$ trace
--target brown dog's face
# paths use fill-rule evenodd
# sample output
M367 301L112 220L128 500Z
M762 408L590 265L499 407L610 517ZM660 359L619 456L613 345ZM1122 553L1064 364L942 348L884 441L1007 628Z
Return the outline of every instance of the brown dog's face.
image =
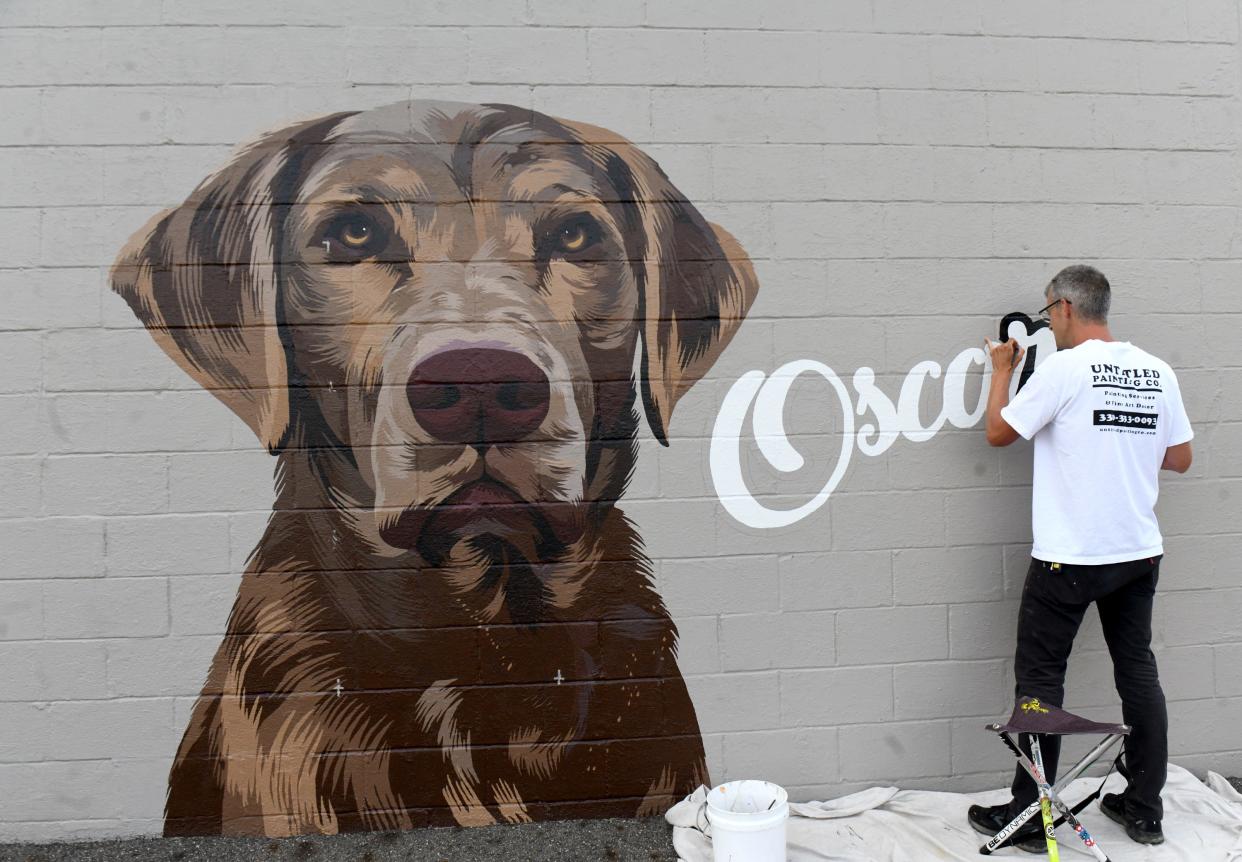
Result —
M354 476L321 489L375 553L388 557L413 551L434 565L459 553L512 552L529 561L550 559L583 536L597 507L619 497L633 462L635 356L646 414L663 442L674 403L708 368L737 328L757 289L749 263L728 234L704 221L647 157L612 133L512 108L414 102L306 123L267 137L202 185L186 204L156 220L122 255L113 280L168 353L244 418L273 451L347 450Z
M587 476L588 447L610 445L601 435L624 436L630 407L621 389L628 388L637 336L637 286L626 253L625 230L614 191L603 186L574 144L493 141L473 148L454 176L453 144L398 147L354 143L347 135L324 152L300 190L285 232L285 312L296 356L327 424L352 449L361 473L373 492L376 532L390 546L418 549L433 562L455 542L487 535L516 547L525 559L542 559L536 544L570 544L581 534L588 504L608 492L611 476Z

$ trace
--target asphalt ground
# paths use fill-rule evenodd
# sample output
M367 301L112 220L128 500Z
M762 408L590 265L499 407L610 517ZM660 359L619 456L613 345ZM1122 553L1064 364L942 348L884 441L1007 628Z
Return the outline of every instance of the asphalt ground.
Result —
M514 862L583 862L589 860L636 862L676 862L671 839L672 829L662 817L633 820L585 820L470 828L429 828L399 832L360 833L279 839L259 838L146 838L77 843L33 844L0 844L0 859L4 862L219 862L283 862L290 859L302 862Z
M258 838L147 838L47 844L0 844L0 862L215 862L393 862L588 862L675 862L670 827L662 817L633 820L583 820L471 828L432 828L400 832L365 833L280 839ZM1242 779L1230 777L1231 783L1242 792Z

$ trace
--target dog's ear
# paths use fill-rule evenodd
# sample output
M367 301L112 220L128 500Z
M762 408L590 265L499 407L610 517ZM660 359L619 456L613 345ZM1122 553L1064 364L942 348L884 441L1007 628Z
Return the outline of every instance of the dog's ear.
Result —
M153 218L130 239L111 270L111 283L161 347L194 380L217 396L245 422L272 453L279 449L287 434L289 422L288 367L279 328L278 299L280 227L307 155L347 113L297 124L268 134L239 152L227 166L202 182L184 203Z
M640 311L643 328L642 392L648 420L657 439L666 446L673 407L695 382L703 378L738 330L757 294L758 283L750 260L732 235L716 224L710 223L664 179L662 183L672 197L643 204L648 249L641 266L645 272L642 286Z
M603 165L628 214L634 239L627 244L639 282L639 320L642 328L641 387L646 415L655 437L666 446L673 407L695 382L703 378L739 328L759 289L751 262L732 234L710 222L677 190L656 162L634 145L605 130L581 124L571 124Z

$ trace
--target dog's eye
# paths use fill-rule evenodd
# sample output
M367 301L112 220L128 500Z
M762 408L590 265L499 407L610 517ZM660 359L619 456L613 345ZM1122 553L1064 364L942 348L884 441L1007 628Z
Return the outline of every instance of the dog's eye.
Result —
M349 222L342 226L339 234L342 242L351 249L359 249L365 247L371 240L374 232L371 225L358 220Z
M323 246L330 258L346 261L356 261L375 254L382 248L384 238L382 229L371 219L363 213L348 213L332 220L322 234L319 244Z
M555 250L562 254L577 254L591 247L599 242L601 238L600 228L593 218L586 216L578 216L560 225L555 232Z

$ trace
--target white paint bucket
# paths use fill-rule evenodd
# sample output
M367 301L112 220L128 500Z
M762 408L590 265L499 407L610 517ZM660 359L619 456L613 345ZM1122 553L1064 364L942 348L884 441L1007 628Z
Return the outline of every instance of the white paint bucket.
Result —
M756 780L742 780L725 783L712 789L707 799L707 818L710 823L714 862L786 862L786 823L789 813L787 792L777 784Z

